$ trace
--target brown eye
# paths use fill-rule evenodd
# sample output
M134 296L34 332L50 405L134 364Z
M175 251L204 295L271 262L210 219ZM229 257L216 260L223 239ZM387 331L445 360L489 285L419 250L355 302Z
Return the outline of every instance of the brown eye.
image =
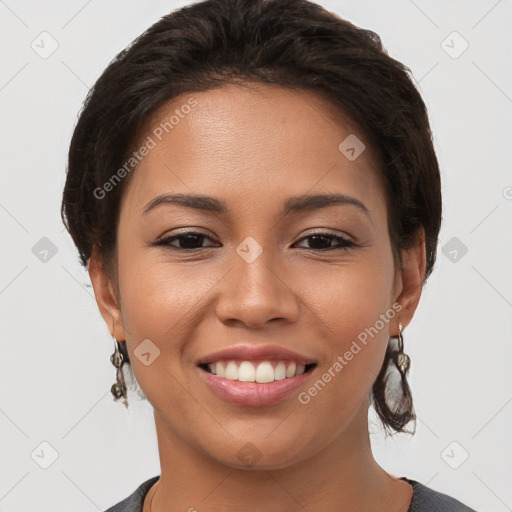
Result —
M316 233L302 238L299 242L303 240L311 240L310 247L305 247L309 249L322 250L345 249L356 246L357 244L343 237L338 236L327 233ZM337 245L333 247L329 245L334 241L337 242Z
M202 243L205 240L211 240L210 237L202 233L190 231L158 240L154 245L161 246L166 246L178 250L194 250L212 246L203 246Z

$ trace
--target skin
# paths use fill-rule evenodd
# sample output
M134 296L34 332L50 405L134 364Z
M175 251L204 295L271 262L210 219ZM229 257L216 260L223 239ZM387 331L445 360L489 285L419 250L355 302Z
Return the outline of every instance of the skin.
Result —
M370 146L354 161L349 161L337 148L350 133L366 141L358 127L324 99L312 93L259 84L243 87L235 85L174 98L150 120L153 128L193 96L199 103L143 160L123 193L118 227L117 274L113 280L104 272L99 251L95 247L89 263L89 272L100 311L115 338L126 341L135 377L154 410L162 474L145 499L144 510L161 511L262 511L318 510L407 511L412 498L412 486L381 469L372 456L368 431L368 397L383 360L389 336L398 335L398 320L406 328L417 306L425 273L425 243L422 229L413 248L403 252L403 272L394 265L388 231L384 189L377 175L376 158ZM307 390L351 345L358 335L377 321L395 303L403 308L306 406L298 402L296 392L274 405L254 408L235 405L221 399L202 381L195 361L209 353L243 342L251 345L278 344L315 359L318 365L302 389ZM369 216L353 205L341 204L281 215L282 202L292 195L338 192L358 199L369 209ZM143 215L145 205L162 193L204 194L224 200L230 210L225 215L166 203ZM211 237L196 240L195 249L180 252L184 240L174 240L171 246L153 246L154 242L185 227ZM264 249L260 256L248 264L235 250L250 235ZM133 352L147 338L160 348L160 356L146 367ZM339 249L337 239L310 240L313 229L352 240L360 246ZM239 451L250 441L261 456L250 468L239 458Z

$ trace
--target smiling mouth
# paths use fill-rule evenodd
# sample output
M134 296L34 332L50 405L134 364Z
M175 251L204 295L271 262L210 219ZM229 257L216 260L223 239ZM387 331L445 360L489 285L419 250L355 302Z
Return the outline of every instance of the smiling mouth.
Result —
M314 363L303 365L298 365L294 362L290 361L279 361L266 360L254 362L246 361L227 360L214 363L202 363L197 366L208 373L218 377L233 381L260 383L269 383L274 381L285 380L292 378L311 371L318 365Z

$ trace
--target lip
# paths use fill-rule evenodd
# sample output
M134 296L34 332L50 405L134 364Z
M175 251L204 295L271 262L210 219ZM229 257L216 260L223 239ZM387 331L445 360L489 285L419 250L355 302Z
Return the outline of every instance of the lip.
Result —
M290 361L305 365L309 364L318 363L314 359L298 353L284 347L275 345L253 346L245 344L241 344L211 353L203 357L196 362L197 365L206 364L229 359L251 361L277 360Z
M236 405L256 407L266 406L274 404L284 399L300 388L311 375L314 371L316 367L308 371L297 376L267 383L243 382L228 379L214 375L200 367L197 367L200 374L212 391L219 397Z

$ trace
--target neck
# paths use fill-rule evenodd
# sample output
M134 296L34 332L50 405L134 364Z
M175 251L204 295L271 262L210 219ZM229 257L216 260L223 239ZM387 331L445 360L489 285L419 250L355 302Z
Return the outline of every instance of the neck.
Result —
M344 510L372 511L379 510L408 511L412 496L412 489L409 484L388 474L377 464L372 455L367 422L367 408L363 407L344 432L319 452L308 458L287 467L275 469L240 469L225 465L192 447L170 429L155 410L155 417L161 465L161 477L148 494L143 512L149 511L148 505L151 501L151 512L198 511L206 510L223 512L272 510L278 512L286 512L291 509L318 510L325 512L337 512Z

